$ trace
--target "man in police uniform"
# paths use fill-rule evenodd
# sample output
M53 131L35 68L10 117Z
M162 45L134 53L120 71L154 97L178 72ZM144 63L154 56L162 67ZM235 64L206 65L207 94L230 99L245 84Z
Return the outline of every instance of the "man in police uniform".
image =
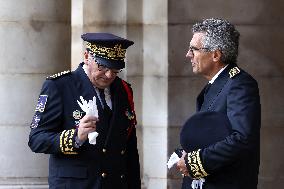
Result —
M140 174L140 169L135 126L136 120L133 101L132 90L129 84L117 76L118 72L126 66L124 61L126 50L133 42L108 33L86 33L81 36L86 43L86 50L84 54L84 60L74 72L64 72L48 77L44 83L40 94L33 119L31 125L31 130L29 138L29 146L33 152L50 154L49 165L49 188L54 189L64 188L75 189L111 189L115 188L124 189L141 189ZM91 115L85 113L77 102L82 98L87 102L95 98L98 111L98 117ZM89 143L88 138L88 134L95 131L98 133L95 145Z
M185 153L177 164L177 168L185 175L182 188L187 189L192 188L191 183L198 180L205 180L202 187L204 189L256 189L258 181L259 161L261 109L258 85L256 81L247 73L236 65L238 53L239 37L239 33L232 24L225 20L211 18L195 24L192 29L193 35L186 57L190 60L194 73L201 75L206 78L209 82L201 92L197 98L197 112L215 111L226 115L231 123L232 131L225 139L217 141L206 147L202 147ZM201 133L198 137L206 139L212 133ZM211 121L207 123L211 126Z

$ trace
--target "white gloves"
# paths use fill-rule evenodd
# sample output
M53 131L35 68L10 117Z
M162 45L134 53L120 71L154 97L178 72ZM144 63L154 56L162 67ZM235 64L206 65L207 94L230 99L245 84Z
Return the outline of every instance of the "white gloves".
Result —
M85 115L91 115L97 117L98 117L98 112L96 102L96 98L94 95L93 100L89 100L89 102L87 102L81 95L80 98L81 102L77 100L78 105L80 106L82 110L87 114ZM88 134L89 143L95 145L96 143L96 138L98 135L98 133L96 132L92 132Z

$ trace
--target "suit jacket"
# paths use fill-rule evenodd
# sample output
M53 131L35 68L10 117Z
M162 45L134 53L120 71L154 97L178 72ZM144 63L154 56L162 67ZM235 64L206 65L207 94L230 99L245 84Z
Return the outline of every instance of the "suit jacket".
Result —
M228 65L226 69L221 72L208 91L204 96L205 89L203 89L197 98L197 111L214 111L222 113L228 116L230 122L232 127L232 133L223 140L214 143L205 148L190 152L186 158L186 164L192 177L196 179L201 178L205 178L204 189L256 189L258 181L259 161L260 135L261 109L258 84L250 75L233 64L234 65ZM184 176L183 189L191 188L191 179ZM210 135L210 133L204 133L201 137L205 137Z
M43 85L33 120L31 126L31 130L29 138L29 146L33 152L50 154L49 165L49 187L52 189L66 188L79 189L110 189L114 188L127 189L141 189L140 170L135 127L133 129L133 118L131 108L126 91L122 84L122 80L117 77L111 85L110 88L112 104L112 111L111 115L105 113L103 109L93 86L84 71L81 64L74 72L59 74L46 80ZM97 130L98 134L96 145L89 144L88 140L79 148L75 148L76 125L78 125L80 120L85 114L76 101L80 99L80 95L86 100L92 100L95 95L96 99L100 121L97 124Z

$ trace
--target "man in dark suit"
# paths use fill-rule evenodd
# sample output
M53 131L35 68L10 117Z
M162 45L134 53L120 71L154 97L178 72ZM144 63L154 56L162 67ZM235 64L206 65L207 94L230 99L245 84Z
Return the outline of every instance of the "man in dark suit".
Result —
M44 83L42 88L31 125L31 130L28 144L33 152L50 154L49 165L49 188L54 189L64 188L67 189L111 189L115 188L124 189L141 189L139 157L137 147L137 142L135 126L136 124L136 118L134 110L133 95L130 85L116 75L126 66L124 61L126 50L133 42L108 33L86 33L81 36L86 43L86 50L84 54L84 60L75 71L71 72L67 71L48 77ZM92 108L97 109L98 115L86 113L86 110L80 106L89 102L96 102ZM95 143L90 144L88 137L89 133L98 132Z
M177 164L177 168L184 174L182 189L197 188L210 189L256 189L258 181L259 161L261 109L258 85L254 78L237 66L237 62L239 39L239 33L232 24L225 20L211 18L195 24L192 29L193 35L186 57L190 60L194 73L201 75L209 81L197 98L197 112L215 111L223 114L227 116L230 122L232 132L224 139L213 143L206 147L184 153L181 159ZM199 136L201 139L210 136L210 133L203 133ZM212 124L208 121L208 125Z

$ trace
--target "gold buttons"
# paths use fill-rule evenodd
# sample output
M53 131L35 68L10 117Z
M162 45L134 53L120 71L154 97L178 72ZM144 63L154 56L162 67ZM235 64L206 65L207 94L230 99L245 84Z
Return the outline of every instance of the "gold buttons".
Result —
M102 173L102 177L104 178L108 175L106 173Z
M121 153L121 155L124 155L125 151L126 150L122 150Z
M103 149L103 153L106 153L106 149Z

